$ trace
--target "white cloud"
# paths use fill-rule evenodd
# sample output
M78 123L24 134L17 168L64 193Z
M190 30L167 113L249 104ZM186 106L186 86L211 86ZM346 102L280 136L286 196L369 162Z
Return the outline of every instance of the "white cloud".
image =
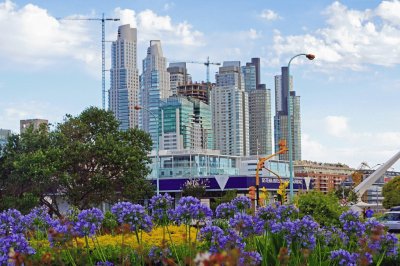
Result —
M334 68L347 68L355 70L359 70L365 68L367 64L390 66L400 63L400 1L384 1L374 9L356 10L350 9L338 2L332 3L324 12L327 18L325 27L309 33L301 35L294 35L284 36L279 32L275 32L273 48L279 56L284 56L302 52L311 52L316 54L316 60L315 64L319 67Z
M51 105L47 102L27 101L22 101L20 102L0 102L0 115L1 127L7 129L11 129L15 133L19 133L19 126L20 120L25 119L31 119L35 118L46 119L50 121L48 123L61 122L63 116L63 112L56 107ZM51 112L48 111L51 110Z
M268 21L272 21L275 20L280 19L280 17L277 13L272 10L268 9L264 9L260 15L260 17Z
M171 2L172 3L165 3L164 5L164 9L165 11L169 11L171 9L175 6L175 3Z
M19 7L9 0L0 4L0 58L4 59L10 62L14 62L23 63L20 65L37 66L42 66L51 64L65 58L73 58L89 64L93 62L98 54L93 49L93 41L88 28L83 21L58 20L50 15L46 10L35 5L29 4Z
M348 118L341 116L329 116L325 118L325 121L326 131L330 134L336 137L344 137L349 132L348 123Z
M256 30L252 28L248 31L248 34L249 38L255 40L255 39L259 39L262 35L261 36L261 32L259 32Z
M160 39L164 44L191 46L204 46L203 33L197 30L193 30L193 26L186 21L177 23L173 22L170 16L161 16L149 9L147 9L136 14L134 10L117 8L114 11L117 16L121 17L121 24L127 24L136 25L139 33L138 36L139 41L144 42L154 39Z

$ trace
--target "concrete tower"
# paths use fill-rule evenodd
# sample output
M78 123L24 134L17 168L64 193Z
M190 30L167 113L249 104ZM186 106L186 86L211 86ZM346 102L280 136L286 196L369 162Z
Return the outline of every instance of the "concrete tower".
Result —
M120 123L120 129L125 130L129 128L138 126L138 116L133 107L139 103L139 81L137 63L137 28L131 28L129 24L118 27L118 39L112 43L112 64L110 72L111 78L111 87L109 93L109 108L114 114L116 118Z

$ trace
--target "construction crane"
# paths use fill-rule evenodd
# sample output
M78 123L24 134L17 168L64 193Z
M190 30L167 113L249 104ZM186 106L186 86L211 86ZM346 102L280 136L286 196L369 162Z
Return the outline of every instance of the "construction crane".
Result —
M207 61L206 62L194 61L190 61L186 63L202 64L206 66L207 68L206 79L207 77L207 83L209 86L210 82L210 65L221 65L221 63L210 62L209 57L207 57Z
M105 109L105 60L105 22L108 21L118 21L121 19L117 18L106 18L104 17L104 13L102 13L102 17L100 18L58 18L58 20L77 20L96 21L101 21L102 23L102 72L102 108Z

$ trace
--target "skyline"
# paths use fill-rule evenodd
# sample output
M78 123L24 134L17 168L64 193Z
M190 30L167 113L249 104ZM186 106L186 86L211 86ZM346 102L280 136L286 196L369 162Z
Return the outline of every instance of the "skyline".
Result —
M75 115L92 105L101 107L101 26L99 22L57 20L56 18L69 16L100 17L103 11L107 17L119 17L122 21L106 24L106 41L116 40L117 26L128 23L138 28L138 67L140 71L150 39L161 39L164 55L169 62L186 61L205 61L208 55L211 61L218 62L240 60L243 65L253 57L261 57L261 82L274 93L274 76L280 74L281 67L286 65L289 58L299 52L314 53L317 58L312 62L299 59L292 62L291 71L294 82L294 89L301 98L302 159L332 163L341 162L357 168L364 160L371 166L385 162L399 150L400 142L400 108L396 101L400 95L400 80L398 76L400 57L398 49L400 42L400 1L309 1L287 1L285 5L274 1L239 1L232 3L226 1L194 3L189 4L181 1L122 1L107 3L71 1L62 5L45 1L10 1L0 2L0 25L2 46L0 50L0 58L8 64L2 64L0 74L0 128L11 129L17 133L20 119L37 118L47 119L52 123L61 122L66 112ZM187 68L194 81L204 81L206 77L206 67L196 64L188 64ZM106 69L110 68L110 44L106 43ZM211 81L215 80L214 73L219 69L211 66ZM106 89L109 89L109 72L106 72ZM194 14L208 14L207 20L203 16ZM398 162L394 168L400 169Z

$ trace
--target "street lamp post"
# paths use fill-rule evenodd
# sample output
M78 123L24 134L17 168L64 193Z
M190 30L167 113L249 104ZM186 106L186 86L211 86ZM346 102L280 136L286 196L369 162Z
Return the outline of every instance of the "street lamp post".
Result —
M138 110L144 109L145 110L156 119L157 125L157 134L156 151L156 194L159 195L159 118L151 111L147 108L142 106L137 105L133 107L135 108L133 109Z
M292 57L289 61L287 68L287 102L288 116L287 120L288 134L288 146L289 172L290 178L289 182L290 186L290 201L293 201L294 196L293 179L294 174L293 171L293 157L292 136L291 110L290 91L290 65L293 59L300 56L306 56L307 59L312 60L315 58L315 55L311 54L300 53Z

